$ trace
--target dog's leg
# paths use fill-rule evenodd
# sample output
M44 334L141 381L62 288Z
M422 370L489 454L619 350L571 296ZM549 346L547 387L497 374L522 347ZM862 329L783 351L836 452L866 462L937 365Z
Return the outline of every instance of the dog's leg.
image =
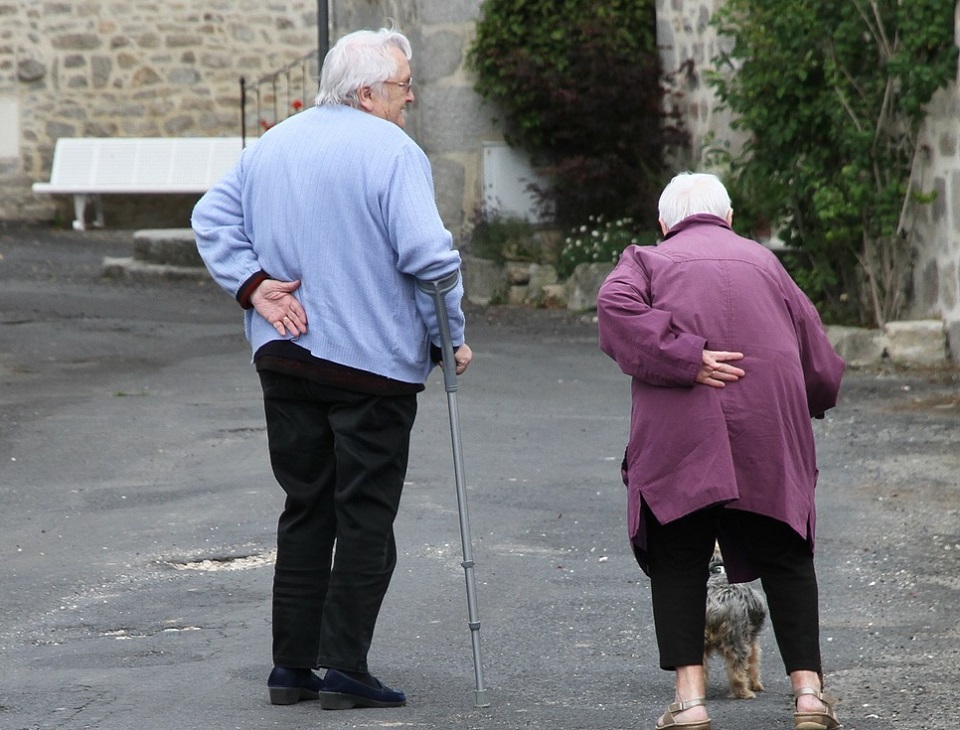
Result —
M765 691L760 679L760 660L761 652L760 645L758 640L754 640L748 660L747 670L749 679L749 686L751 690L758 691Z
M737 652L731 651L725 651L724 655L730 689L730 697L738 699L752 699L756 696L749 686L747 663L747 658L740 656Z

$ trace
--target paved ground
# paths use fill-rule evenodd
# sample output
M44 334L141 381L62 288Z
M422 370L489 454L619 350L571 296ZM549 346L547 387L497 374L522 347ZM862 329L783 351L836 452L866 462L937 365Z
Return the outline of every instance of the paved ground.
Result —
M114 282L99 277L102 258L132 254L131 232L83 233L0 225L0 727L120 730L415 727L589 730L651 727L671 693L670 676L656 669L648 586L627 549L618 465L627 428L629 384L596 348L594 323L565 313L506 309L472 310L468 338L477 356L458 393L473 531L489 709L476 709L445 399L438 376L422 396L409 477L398 528L401 556L371 655L374 672L409 694L410 706L397 710L324 712L314 703L272 708L263 685L269 668L269 600L273 531L280 500L267 467L259 396L235 305L208 282ZM957 373L875 371L849 372L839 408L817 424L821 464L819 560L828 687L842 697L841 716L849 730L953 729L960 677L960 397ZM792 729L786 683L769 629L763 634L765 694L753 701L726 700L722 668L714 666L708 694L715 729Z

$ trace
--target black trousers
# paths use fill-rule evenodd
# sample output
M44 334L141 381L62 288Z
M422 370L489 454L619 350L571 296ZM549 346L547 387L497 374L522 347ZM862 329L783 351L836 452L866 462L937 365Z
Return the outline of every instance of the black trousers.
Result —
M778 647L787 673L799 670L821 671L818 587L813 558L806 541L786 524L762 515L712 506L662 526L645 508L653 610L661 665L666 670L703 663L706 590L710 561L717 538L723 533L736 536L737 542L758 569Z
M309 380L269 371L260 371L271 463L276 479L286 494L285 506L278 523L276 563L273 590L273 664L297 668L329 667L356 672L367 672L367 658L380 608L396 564L397 554L393 529L407 467L410 435L417 409L416 395L375 396L318 384Z

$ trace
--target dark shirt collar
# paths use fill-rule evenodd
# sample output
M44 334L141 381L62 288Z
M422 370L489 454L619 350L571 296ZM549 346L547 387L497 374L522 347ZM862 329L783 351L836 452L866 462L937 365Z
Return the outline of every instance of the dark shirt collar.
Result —
M689 216L673 226L664 237L661 241L666 241L677 234L687 229L697 225L711 225L720 226L729 230L732 230L731 226L722 218L713 214L702 213Z

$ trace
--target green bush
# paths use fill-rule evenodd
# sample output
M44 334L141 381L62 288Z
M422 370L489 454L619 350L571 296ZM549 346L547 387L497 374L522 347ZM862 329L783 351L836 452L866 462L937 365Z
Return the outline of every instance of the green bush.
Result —
M572 228L563 242L557 266L559 277L568 278L578 265L584 263L617 263L624 249L631 244L640 245L650 245L656 242L657 236L652 233L642 233L632 218L621 218L607 221L601 216L589 216L587 224Z
M514 216L504 216L498 211L479 206L472 217L468 239L464 247L466 252L477 257L501 263L507 260L539 261L540 253L536 246L534 238L534 226L527 220Z
M719 72L711 80L721 100L738 116L734 126L750 132L744 156L730 162L732 183L748 197L758 218L774 222L780 236L802 255L794 257L795 276L822 311L848 311L854 301L863 320L880 324L896 316L903 304L913 248L903 214L913 206L932 200L931 192L910 188L910 178L925 108L935 91L950 82L957 72L957 48L954 41L954 3L943 0L846 0L839 2L811 2L807 0L727 0L713 19L721 34L734 40L731 51L716 59Z
M494 102L503 113L506 141L528 152L551 185L535 191L560 224L572 225L594 214L612 217L627 215L654 223L655 202L661 189L665 148L686 140L675 118L664 114L661 64L657 46L655 0L485 0L468 59L477 76L475 88L484 99Z

